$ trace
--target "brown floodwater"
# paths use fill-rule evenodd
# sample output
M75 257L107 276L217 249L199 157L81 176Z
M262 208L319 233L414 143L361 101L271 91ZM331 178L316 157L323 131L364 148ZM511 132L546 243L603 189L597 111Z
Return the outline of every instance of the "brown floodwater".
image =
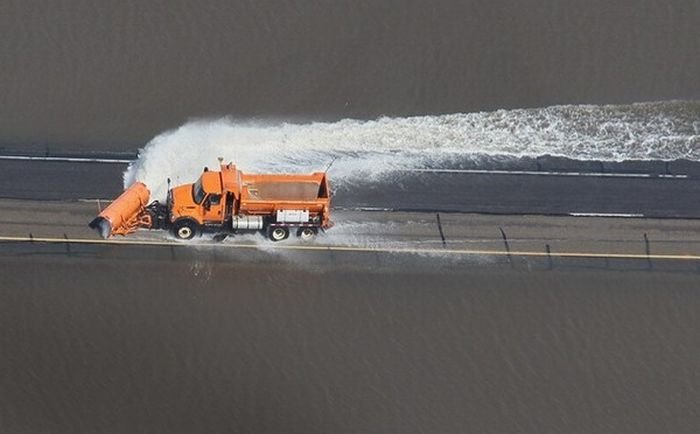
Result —
M243 118L330 119L480 111L493 109L587 103L593 104L700 98L700 4L694 0L663 2L648 0L586 1L503 0L427 1L414 0L352 1L197 1L129 0L97 4L86 0L51 2L5 0L0 7L0 144L10 148L49 146L54 149L95 150L133 150L163 130L179 125L191 118L229 115Z
M269 254L247 250L71 246L20 247L0 245L3 271L0 275L0 429L12 433L250 432L263 433L457 433L464 432L591 433L694 432L698 425L700 294L698 273L692 263L656 263L650 272L645 261L556 260L551 271L545 261L516 259L512 269L505 260L340 252Z

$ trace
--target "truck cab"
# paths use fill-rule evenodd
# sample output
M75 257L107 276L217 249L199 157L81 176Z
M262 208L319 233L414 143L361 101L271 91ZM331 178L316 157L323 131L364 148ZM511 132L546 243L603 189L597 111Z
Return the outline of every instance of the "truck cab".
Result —
M227 201L230 195L225 194L222 188L220 172L205 170L197 181L193 183L181 185L171 190L171 207L170 218L177 236L186 235L181 238L190 238L190 234L194 235L196 226L213 225L222 225L225 218ZM188 227L181 234L177 233L180 227Z

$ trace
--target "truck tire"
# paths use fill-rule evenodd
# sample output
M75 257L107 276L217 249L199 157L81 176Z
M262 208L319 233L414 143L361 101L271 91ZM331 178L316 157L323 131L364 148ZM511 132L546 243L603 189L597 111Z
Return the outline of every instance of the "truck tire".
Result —
M300 227L297 232L297 236L303 241L308 241L314 238L317 233L317 232L316 228L310 227Z
M190 219L183 219L175 222L173 226L173 234L177 239L184 240L189 240L199 233L199 225L194 221Z
M282 226L271 226L268 230L268 235L271 240L276 242L281 241L289 237L289 228Z

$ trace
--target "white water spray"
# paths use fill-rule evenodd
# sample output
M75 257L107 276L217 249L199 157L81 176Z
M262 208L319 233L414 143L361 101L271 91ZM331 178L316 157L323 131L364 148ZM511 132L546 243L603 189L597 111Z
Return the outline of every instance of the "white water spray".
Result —
M346 120L330 123L293 124L289 123L269 124L222 119L193 121L156 137L141 150L138 158L124 174L125 187L140 180L150 187L154 199L163 199L166 192L166 178L171 177L174 185L195 181L204 166L216 167L218 156L236 163L242 170L252 172L305 172L322 170L336 157L331 174L335 183L353 179L377 179L398 170L439 165L456 158L477 158L481 156L532 157L548 155L584 160L668 160L681 159L700 160L700 102L666 102L614 106L560 106L538 109L503 110L487 113L457 114L400 118L382 118L371 121Z

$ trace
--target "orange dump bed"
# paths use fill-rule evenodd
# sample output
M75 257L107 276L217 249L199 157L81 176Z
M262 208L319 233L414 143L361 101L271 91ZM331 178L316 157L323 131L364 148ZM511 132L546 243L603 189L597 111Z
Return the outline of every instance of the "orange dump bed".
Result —
M319 172L308 174L248 174L238 171L233 164L221 165L221 183L225 191L233 192L237 200L236 214L247 215L270 215L279 210L307 210L313 216L320 216L325 227L329 224L330 195L328 182L325 173Z
M258 215L274 213L278 210L307 210L313 215L323 215L327 221L330 200L327 181L324 173L315 173L307 175L249 175L241 174L241 181L238 213Z

